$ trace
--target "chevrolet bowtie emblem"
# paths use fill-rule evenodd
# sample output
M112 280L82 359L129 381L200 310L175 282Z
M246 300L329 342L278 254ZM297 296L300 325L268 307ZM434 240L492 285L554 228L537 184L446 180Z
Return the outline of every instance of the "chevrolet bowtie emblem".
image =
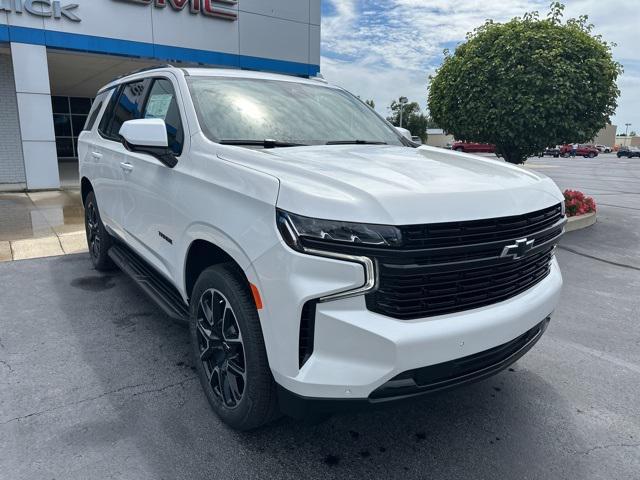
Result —
M525 256L533 247L535 240L529 240L526 238L517 240L514 244L505 246L502 252L501 256L502 258L511 257L515 260L519 259Z

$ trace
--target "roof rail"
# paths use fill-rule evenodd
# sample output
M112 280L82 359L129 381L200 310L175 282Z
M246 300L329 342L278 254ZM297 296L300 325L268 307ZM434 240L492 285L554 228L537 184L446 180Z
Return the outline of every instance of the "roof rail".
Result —
M170 68L177 68L170 64L160 64L146 67L125 73L115 77L99 90L98 94L107 89L107 86L111 85L114 82L122 78L132 75L149 71L152 71L157 69Z
M113 81L132 75L149 71L152 71L157 69L170 68L175 68L173 65L169 64L157 64L159 65L155 65L135 70L121 75L117 77L112 80Z

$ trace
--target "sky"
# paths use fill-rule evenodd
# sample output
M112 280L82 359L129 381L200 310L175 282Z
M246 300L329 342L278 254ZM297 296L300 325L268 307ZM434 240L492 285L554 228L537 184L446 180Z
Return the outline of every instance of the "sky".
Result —
M498 21L505 21L529 11L538 11L546 16L550 1L528 0L322 0L322 47L321 70L326 79L345 88L364 99L373 99L379 112L386 116L392 100L402 95L426 107L427 78L441 64L445 47L454 50L456 45L464 40L466 34L489 18ZM621 94L618 100L618 108L612 122L618 126L618 134L625 131L625 123L631 123L630 131L635 129L640 133L640 0L565 0L565 18L586 14L595 26L595 33L601 34L606 41L616 43L613 57L623 65L625 72L617 81Z

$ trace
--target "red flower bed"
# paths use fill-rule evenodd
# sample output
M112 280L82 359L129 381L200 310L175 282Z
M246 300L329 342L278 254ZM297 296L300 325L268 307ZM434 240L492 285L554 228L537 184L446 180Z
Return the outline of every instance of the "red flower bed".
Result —
M565 190L564 192L566 211L567 216L570 217L581 215L593 212L596 212L596 205L593 198L585 196L582 192L573 190Z

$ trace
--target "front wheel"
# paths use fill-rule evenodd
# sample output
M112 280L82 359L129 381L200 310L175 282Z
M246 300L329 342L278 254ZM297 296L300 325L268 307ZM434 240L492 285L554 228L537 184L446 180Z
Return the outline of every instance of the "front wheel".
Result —
M278 413L276 387L270 369L257 310L252 295L234 265L224 264L208 268L199 276L193 291L190 308L190 328L193 359L197 369L201 384L212 408L224 423L235 429L244 431L257 428L275 419Z
M116 267L108 255L108 251L112 245L113 239L107 231L101 219L95 195L92 190L87 196L85 203L85 226L88 249L92 263L95 269L99 271L107 271L112 270Z

